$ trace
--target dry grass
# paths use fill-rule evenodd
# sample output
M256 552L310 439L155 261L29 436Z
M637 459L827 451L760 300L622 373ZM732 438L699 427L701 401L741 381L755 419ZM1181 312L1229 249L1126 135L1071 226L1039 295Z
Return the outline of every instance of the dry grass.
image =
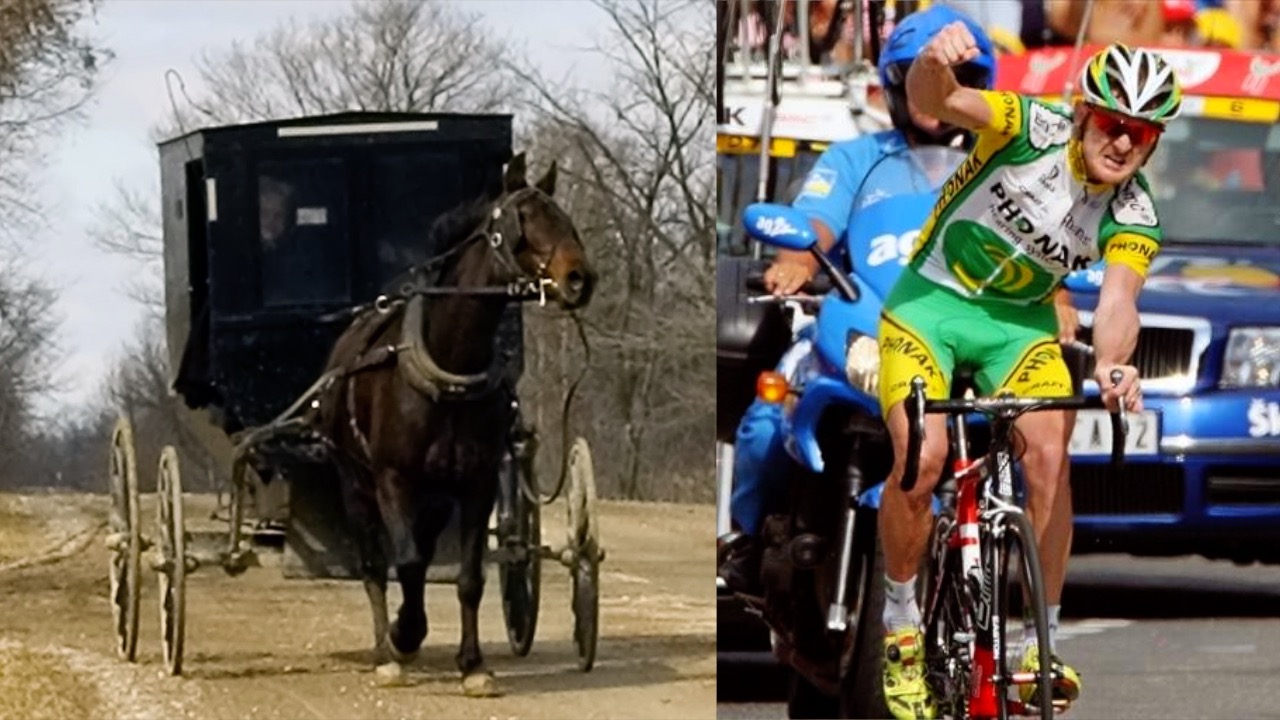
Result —
M47 536L44 521L35 509L20 496L0 495L0 563L36 554L42 551L55 539Z
M0 648L0 719L49 720L68 720L94 717L96 709L100 707L100 698L95 688L77 676L62 658L55 655L39 653L18 647Z

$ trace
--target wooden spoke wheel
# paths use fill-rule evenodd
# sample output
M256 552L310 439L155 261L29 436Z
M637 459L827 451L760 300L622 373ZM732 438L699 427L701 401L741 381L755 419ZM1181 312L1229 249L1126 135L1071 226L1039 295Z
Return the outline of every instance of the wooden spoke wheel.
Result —
M109 569L110 585L109 596L112 608L113 627L117 641L117 653L126 661L133 662L136 658L138 626L140 560L142 543L139 519L139 500L134 443L131 423L122 416L118 421L113 432L109 461L109 491L112 502L108 526Z
M584 438L576 438L569 457L568 500L568 546L571 552L572 608L575 616L574 640L577 651L579 670L589 672L594 664L598 639L599 591L599 563L602 557L596 514L596 490L593 467L589 446Z
M162 561L157 573L159 582L160 625L165 667L171 675L181 675L185 626L186 541L183 509L182 486L177 452L171 445L162 450L157 478L157 535L159 539Z
M500 489L502 496L499 501L498 538L499 547L509 552L499 564L499 578L503 614L510 646L515 656L524 657L529 653L535 636L539 609L541 566L540 504L528 498L522 488L522 479L527 479L527 466L524 460L508 456L504 461Z

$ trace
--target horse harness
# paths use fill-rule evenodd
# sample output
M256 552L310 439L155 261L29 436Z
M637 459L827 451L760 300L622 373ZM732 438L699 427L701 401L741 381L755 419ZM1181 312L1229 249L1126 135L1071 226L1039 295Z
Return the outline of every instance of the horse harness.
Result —
M525 188L509 194L504 201L496 203L483 226L452 248L410 269L404 282L392 282L393 291L379 296L374 302L345 311L360 319L375 311L378 315L369 319L371 326L365 333L371 343L403 308L401 335L398 344L367 347L349 367L334 370L323 386L322 392L341 380L345 383L348 423L366 458L372 457L369 441L357 424L353 376L394 362L409 386L436 402L469 402L485 397L503 385L503 378L494 368L475 374L458 374L442 369L430 355L423 333L426 298L434 296L498 296L519 301L537 300L545 306L547 286L555 284L545 273L555 255L555 249L539 258L537 276L530 278L521 270L510 241L527 242L518 212L512 207L535 189ZM447 262L481 239L497 252L493 256L502 269L510 271L515 279L504 284L481 286L443 286L439 284Z

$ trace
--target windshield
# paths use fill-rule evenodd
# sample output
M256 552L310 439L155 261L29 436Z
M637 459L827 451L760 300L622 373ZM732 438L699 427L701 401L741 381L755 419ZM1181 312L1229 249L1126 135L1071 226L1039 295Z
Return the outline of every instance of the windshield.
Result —
M758 153L722 153L717 155L718 211L717 219L718 237L717 254L746 256L751 252L750 240L745 235L741 222L741 211L755 200L759 181L760 157ZM772 157L771 183L767 190L770 201L789 203L799 191L805 176L821 154L819 148L799 148L789 157ZM763 250L765 256L771 256L776 250L766 246Z
M1280 132L1280 125L1185 117L1171 123L1145 171L1157 203L1165 244L1199 242L1280 245Z

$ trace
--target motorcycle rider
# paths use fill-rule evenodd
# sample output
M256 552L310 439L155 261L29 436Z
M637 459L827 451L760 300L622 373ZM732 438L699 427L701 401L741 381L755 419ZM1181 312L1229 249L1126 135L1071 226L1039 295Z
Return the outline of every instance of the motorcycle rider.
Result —
M931 37L950 22L963 21L974 36L979 52L977 57L956 69L959 81L966 86L988 89L992 86L995 69L995 49L980 26L958 10L944 5L936 5L903 18L888 38L878 60L878 72L894 129L832 144L816 161L792 206L805 212L810 218L821 250L831 252L854 220L854 201L866 177L881 159L906 148L927 145L954 145L968 141L968 131L920 112L906 95L906 70ZM734 470L735 484L731 499L731 515L736 530L722 539L720 574L731 590L753 595L760 595L759 568L761 552L759 533L768 507L776 506L775 498L784 490L789 460L781 437L782 407L757 400L747 409L736 433ZM818 271L818 263L809 252L779 250L774 263L764 272L763 283L775 296L797 293ZM787 352L779 366L784 367L794 361L794 356L805 351L803 340ZM850 258L866 249L846 246L844 250Z

